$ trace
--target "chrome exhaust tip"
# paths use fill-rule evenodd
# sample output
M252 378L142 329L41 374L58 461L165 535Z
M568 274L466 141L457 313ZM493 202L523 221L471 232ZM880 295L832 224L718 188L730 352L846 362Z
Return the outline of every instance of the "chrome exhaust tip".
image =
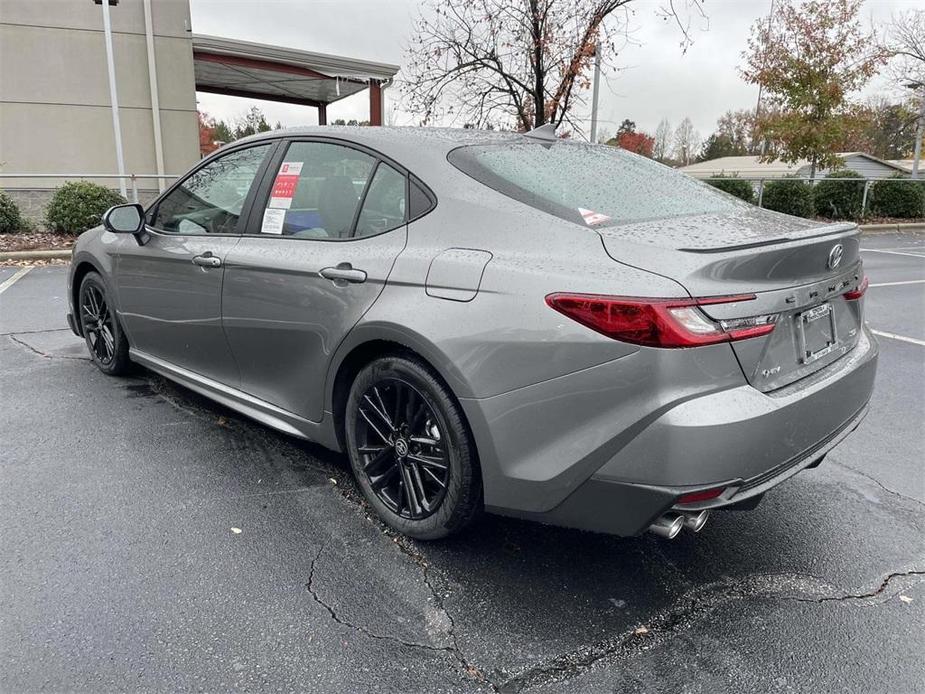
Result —
M696 533L700 531L705 525L710 515L710 510L703 510L699 512L686 513L681 516L684 527Z
M674 514L667 514L658 518L647 530L661 537L668 539L672 539L677 536L685 524L685 516Z

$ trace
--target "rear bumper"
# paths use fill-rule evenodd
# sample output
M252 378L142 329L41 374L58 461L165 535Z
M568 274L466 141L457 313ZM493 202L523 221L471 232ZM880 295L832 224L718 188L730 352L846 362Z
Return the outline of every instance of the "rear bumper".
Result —
M756 499L773 487L818 462L856 428L867 414L867 405L860 412L824 441L792 459L753 478L744 480L740 478L727 480L729 486L721 498L701 503L680 505L676 503L681 495L703 488L717 487L716 484L672 487L613 481L594 475L561 504L550 512L539 514L512 514L548 524L626 536L642 533L660 516L669 511L697 511L705 509L720 509Z
M539 510L491 505L488 488L485 495L491 511L552 524L629 536L644 531L656 517L673 508L695 510L735 505L758 496L803 469L818 462L863 421L872 392L878 356L878 345L866 327L855 349L836 362L814 374L775 392L763 393L746 384L687 399L657 416L552 508ZM677 507L681 494L721 486L728 488L719 499Z

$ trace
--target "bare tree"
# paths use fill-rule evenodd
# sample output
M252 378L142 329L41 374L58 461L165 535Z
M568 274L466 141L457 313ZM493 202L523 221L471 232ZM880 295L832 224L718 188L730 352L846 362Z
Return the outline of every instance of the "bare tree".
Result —
M734 147L748 154L760 154L760 139L757 134L754 113L748 109L734 110L727 110L717 121L717 133L726 136Z
M672 142L672 135L673 133L671 125L667 118L663 118L659 123L655 132L655 141L653 149L653 157L659 161L665 161L670 157Z
M912 178L918 178L920 171L920 161L925 133L925 10L911 10L894 17L888 30L889 42L887 49L891 57L890 72L899 85L913 90L913 105L918 112L918 116L913 145L913 155Z
M689 117L685 117L674 132L674 156L682 165L686 166L693 162L696 155L700 148L701 140L700 134L694 127Z
M887 29L888 36L886 50L891 55L890 70L891 75L902 87L912 83L925 83L925 10L907 10L894 16Z
M481 128L490 124L511 126L524 131L550 122L557 126L566 121L578 128L568 115L591 85L589 73L596 53L603 62L613 57L626 34L629 5L639 0L427 0L416 23L412 43L407 47L402 91L411 110L420 114L423 124L446 115ZM703 0L684 0L702 10ZM670 6L663 11L674 13Z

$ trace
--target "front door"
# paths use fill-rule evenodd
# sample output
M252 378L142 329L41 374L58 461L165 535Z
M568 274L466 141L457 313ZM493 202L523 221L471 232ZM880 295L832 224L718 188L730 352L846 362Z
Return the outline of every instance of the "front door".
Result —
M133 237L119 236L114 254L114 275L121 310L120 317L134 349L197 373L236 387L238 383L238 372L221 325L221 294L225 258L239 240L239 223L258 172L274 144L270 143L233 151L209 162L177 185L148 212L149 241L139 246Z
M223 293L223 315L225 330L241 373L241 388L248 393L305 418L318 422L322 415L324 382L330 357L346 335L379 296L396 258L405 246L407 175L368 152L332 142L297 141L275 158L272 175L268 174L244 235L227 257Z

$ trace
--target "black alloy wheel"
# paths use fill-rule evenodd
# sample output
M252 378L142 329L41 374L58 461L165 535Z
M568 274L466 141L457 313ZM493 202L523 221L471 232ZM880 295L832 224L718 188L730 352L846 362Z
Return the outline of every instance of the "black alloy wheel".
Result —
M90 285L86 289L82 296L81 309L82 324L91 352L96 360L103 366L110 366L115 356L115 336L114 319L103 294L96 286Z
M429 365L413 355L400 354L381 357L362 368L355 378L346 404L344 424L347 451L358 485L369 503L386 524L404 534L420 540L438 539L457 532L467 525L482 508L482 488L480 470L475 445L459 404L444 382Z
M364 392L356 411L357 449L361 459L362 469L372 490L387 508L401 517L413 520L423 519L436 511L445 497L450 477L450 467L443 436L434 410L411 384L399 379L390 378L377 381Z
M77 311L81 329L93 361L100 370L109 375L122 375L130 369L130 362L128 354L129 347L116 315L108 300L105 286L97 273L91 272L84 277L79 289Z

